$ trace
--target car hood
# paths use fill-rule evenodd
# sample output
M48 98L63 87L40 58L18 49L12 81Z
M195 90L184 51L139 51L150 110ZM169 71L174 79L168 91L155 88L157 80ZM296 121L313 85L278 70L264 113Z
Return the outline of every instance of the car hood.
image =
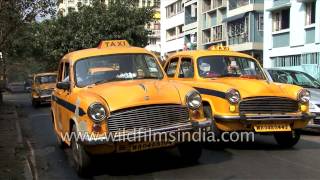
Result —
M280 85L263 80L262 80L239 78L229 77L231 78L221 78L213 80L216 83L220 83L226 85L226 88L232 89L231 88L237 89L240 93L242 98L252 97L259 96L279 96L286 97L289 95L288 94ZM225 89L225 92L228 90L228 89Z
M85 88L88 93L97 95L104 99L108 106L110 111L137 106L156 104L180 104L182 103L179 92L175 85L166 80L133 80L135 81L130 81L112 82L98 85L90 88Z

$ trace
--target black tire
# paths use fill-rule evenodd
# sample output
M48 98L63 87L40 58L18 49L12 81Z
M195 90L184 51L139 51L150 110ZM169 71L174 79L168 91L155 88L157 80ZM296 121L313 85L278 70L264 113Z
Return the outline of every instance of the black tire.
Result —
M88 177L90 176L91 158L89 154L85 151L84 146L75 139L73 135L71 141L71 151L73 164L75 169L77 173L80 177ZM76 134L76 127L74 124L72 128L72 133Z
M34 99L32 99L32 105L34 108L38 108L40 105L40 103Z
M201 143L191 142L184 142L186 143L179 144L178 147L179 152L182 159L187 163L197 163L199 158L201 157L202 152L202 148L200 144Z
M219 129L217 127L214 120L212 113L211 107L209 106L205 106L203 107L204 115L207 119L208 118L212 119L211 130L214 134L216 138L220 138L222 134L222 131Z
M297 144L300 139L300 132L296 131L290 131L292 132L276 133L275 132L274 137L278 144L283 148L290 148Z

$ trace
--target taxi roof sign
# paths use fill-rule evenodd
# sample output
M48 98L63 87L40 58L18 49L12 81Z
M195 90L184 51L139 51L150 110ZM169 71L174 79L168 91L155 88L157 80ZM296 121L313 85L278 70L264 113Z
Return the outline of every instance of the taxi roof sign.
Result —
M217 50L220 51L218 50L223 51L230 51L230 48L226 46L218 45L214 45L210 47L209 46L208 50Z
M130 46L128 42L129 41L123 40L109 40L105 41L101 41L98 47L98 48L103 49L101 48L117 47L128 47Z

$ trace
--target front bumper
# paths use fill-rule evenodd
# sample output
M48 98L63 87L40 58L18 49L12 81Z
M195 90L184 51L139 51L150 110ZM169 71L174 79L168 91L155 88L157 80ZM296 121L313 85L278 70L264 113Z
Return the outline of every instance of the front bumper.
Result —
M192 125L195 130L204 129L209 128L207 127L211 127L213 120L211 119L205 118L207 119L205 119L202 121L192 121Z
M307 128L320 128L320 113L313 113L314 117L308 124L306 127Z
M269 115L249 115L231 116L224 116L216 115L214 116L214 120L218 122L233 122L237 121L244 122L248 122L267 121L292 121L303 120L308 121L314 118L316 116L312 114L290 115L275 115L271 114Z
M131 143L144 141L147 140L163 140L161 139L163 136L170 137L176 137L177 134L181 132L193 132L194 128L191 123L189 124L183 125L166 128L156 129L141 129L137 131L133 131L129 132L128 131L120 130L117 132L110 133L102 135L99 137L95 137L88 135L86 135L79 139L80 140L81 138L81 143L88 146L105 145L103 144L112 145L118 143L129 142Z
M38 102L43 103L50 103L51 101L51 97L53 96L49 95L45 95L41 96L34 96L33 99Z

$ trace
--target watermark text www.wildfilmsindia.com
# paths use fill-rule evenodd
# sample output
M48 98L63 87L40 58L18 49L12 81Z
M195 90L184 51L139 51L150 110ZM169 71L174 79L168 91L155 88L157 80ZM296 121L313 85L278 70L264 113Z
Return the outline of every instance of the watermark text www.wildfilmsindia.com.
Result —
M138 129L129 129L131 130L123 129L119 130L113 133L105 133L99 134L86 132L86 131L66 133L64 135L62 132L61 136L64 141L71 141L73 138L77 141L94 141L117 142L141 142L150 141L150 142L154 141L175 142L254 142L255 138L254 132L223 132L219 135L217 135L211 131L208 132L200 129L197 131L189 132L191 131L182 131L158 132L151 129L144 129L140 128Z

